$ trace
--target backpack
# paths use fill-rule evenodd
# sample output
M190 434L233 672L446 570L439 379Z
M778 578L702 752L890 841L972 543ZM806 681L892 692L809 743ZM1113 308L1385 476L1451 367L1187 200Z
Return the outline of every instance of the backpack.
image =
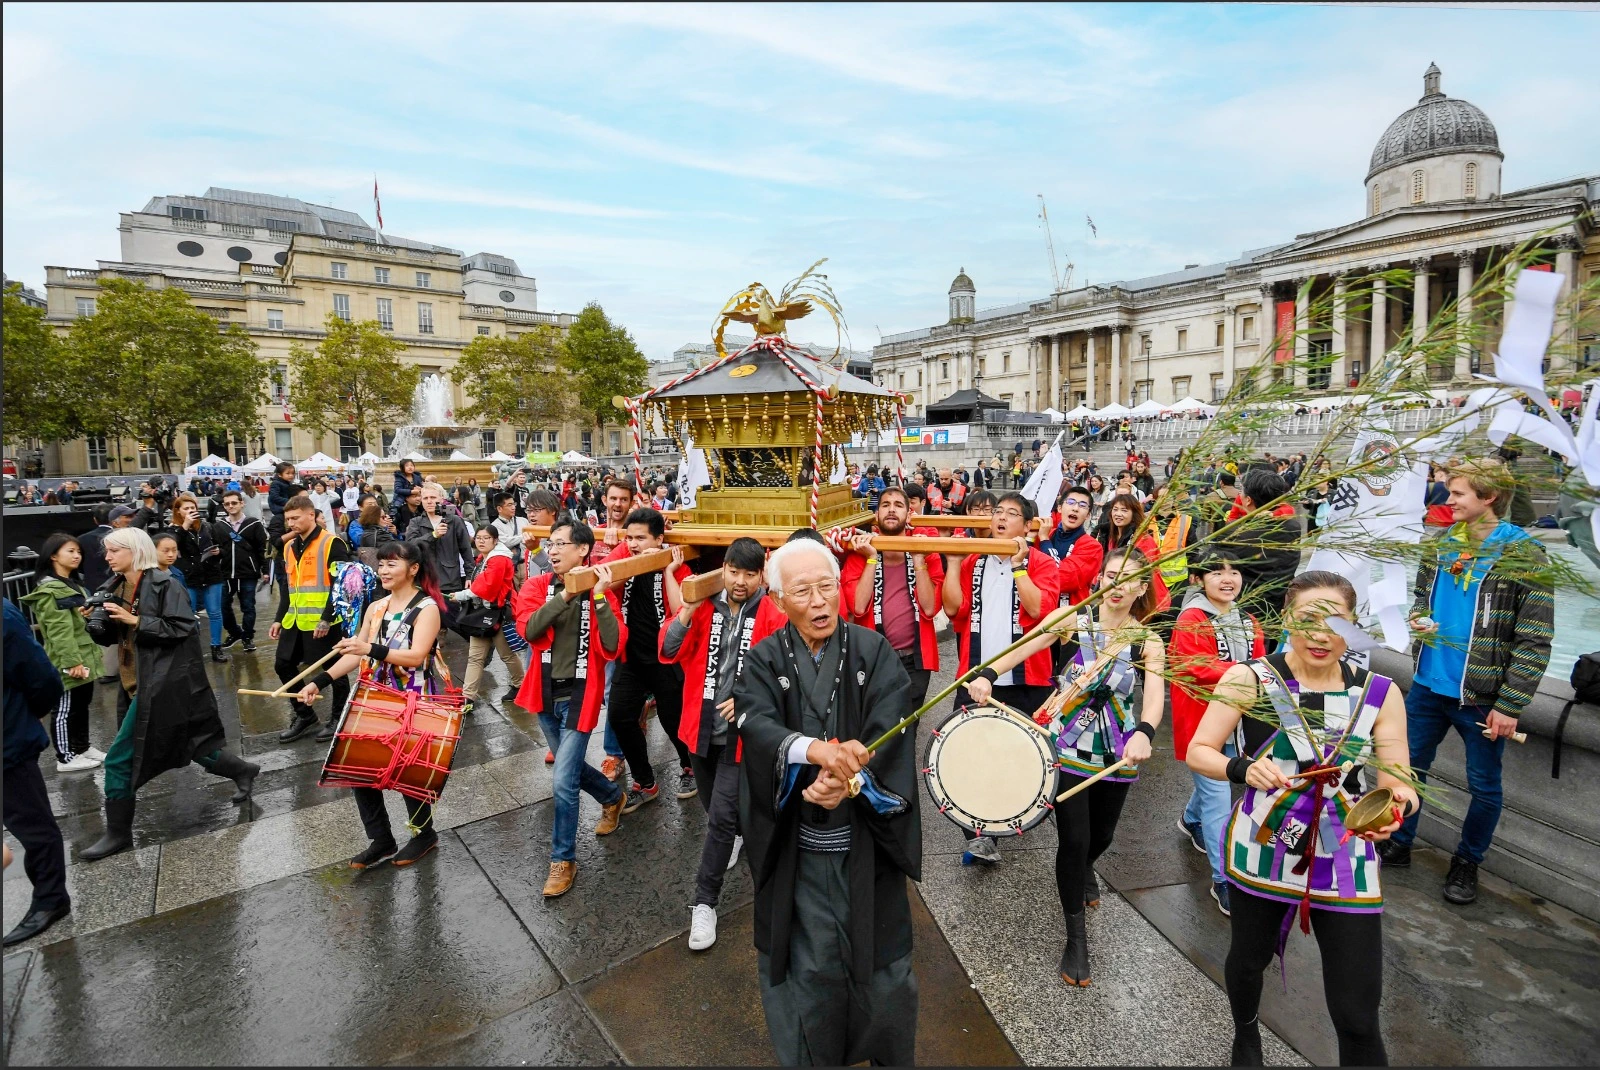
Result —
M1553 740L1552 777L1559 778L1563 737L1568 718L1573 707L1579 703L1600 708L1600 651L1580 655L1573 667L1570 677L1570 683L1574 692L1574 698L1565 704L1558 719Z

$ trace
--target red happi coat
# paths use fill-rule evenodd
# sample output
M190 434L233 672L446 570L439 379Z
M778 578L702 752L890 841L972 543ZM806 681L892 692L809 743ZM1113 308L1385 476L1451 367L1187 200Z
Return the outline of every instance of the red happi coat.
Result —
M914 581L911 590L911 599L918 622L917 668L928 669L937 672L940 667L935 621L938 610L939 591L944 581L945 569L942 554L928 554L927 561L930 577L934 585L936 605L934 614L926 614L917 600ZM865 577L867 582L874 582L867 575L866 559L857 553L851 553L846 556L841 569L842 610L847 620L860 626L882 632L882 627L875 623L875 617L881 614L880 598L875 591L874 599L863 614L857 615L852 612L859 584ZM884 561L884 579L886 583L900 580L899 565L891 570ZM912 535L938 535L934 529L922 528L911 531Z
M551 686L550 671L542 657L553 645L553 629L548 629L536 636L527 634L527 625L532 615L547 601L554 575L547 573L529 578L512 598L512 608L518 631L531 644L532 660L518 692L516 704L536 715L545 710L545 690ZM607 652L600 637L597 621L591 616L591 630L586 675L577 686L582 695L575 715L569 714L569 727L581 732L591 732L597 724L605 689L605 663L617 658L626 644L626 626L616 593L609 590L605 596L618 620L619 631L616 648ZM591 592L576 597L591 599ZM589 612L595 613L592 603Z
M1252 627L1252 639L1249 651L1227 651L1231 657L1223 655L1210 611L1200 606L1191 606L1180 613L1173 630L1167 650L1167 663L1174 677L1170 687L1172 736L1175 756L1180 761L1185 760L1187 748L1202 718L1214 689L1228 669L1241 662L1265 656L1264 634L1259 622L1251 615L1245 614Z
M970 555L963 558L960 568L960 579L964 601L950 621L957 639L959 656L958 673L965 674L970 667L971 609L973 577L977 556ZM1026 566L1029 578L1041 593L1041 614L1047 615L1058 607L1059 593L1059 569L1053 558L1035 547L1031 547ZM1023 683L1035 686L1048 686L1053 683L1052 652L1049 646L1027 658L1023 666ZM1013 633L1029 631L1041 620L1027 614L1018 597L1016 618L1013 622ZM1010 567L1009 561L995 560L985 567ZM991 657L998 651L982 651L983 661ZM994 607L985 607L984 612L995 612Z
M704 757L709 749L715 713L713 699L705 697L707 688L716 686L709 667L710 632L715 610L712 599L708 598L697 606L692 615L688 632L675 655L670 657L658 651L662 664L678 664L683 667L685 680L682 713L678 734L680 740L695 754ZM753 611L753 626L750 643L751 648L787 624L787 616L763 590ZM720 658L739 656L739 636L724 633ZM742 757L742 741L737 741L736 760ZM664 643L667 628L662 627L660 641Z

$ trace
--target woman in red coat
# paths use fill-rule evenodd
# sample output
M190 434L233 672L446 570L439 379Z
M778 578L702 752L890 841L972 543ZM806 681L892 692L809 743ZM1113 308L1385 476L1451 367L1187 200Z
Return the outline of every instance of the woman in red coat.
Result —
M1220 679L1235 664L1265 655L1264 634L1257 619L1237 607L1244 580L1231 556L1215 547L1205 546L1189 556L1190 575L1199 586L1178 617L1168 646L1168 666L1171 672L1172 731L1175 754L1183 762L1190 742ZM1193 774L1194 786L1179 823L1197 850L1207 855L1210 865L1214 898L1225 915L1230 913L1229 888L1223 876L1222 839L1233 801L1228 783Z
M1131 543L1148 561L1155 562L1160 556L1160 547L1152 533L1152 528L1144 525L1144 508L1135 493L1118 493L1107 505L1095 536L1103 548L1105 556L1110 556L1113 551L1126 548ZM1171 607L1171 595L1159 570L1152 570L1150 582L1156 598L1155 612L1162 612ZM1142 531L1135 541L1133 534Z

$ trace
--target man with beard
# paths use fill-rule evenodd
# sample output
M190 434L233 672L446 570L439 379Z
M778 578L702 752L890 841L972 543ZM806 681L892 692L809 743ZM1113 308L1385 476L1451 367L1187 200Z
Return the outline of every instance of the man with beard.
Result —
M908 677L884 636L840 620L839 564L826 546L802 537L775 550L767 565L767 580L788 618L788 624L753 648L732 694L744 753L741 812L756 889L754 932L763 1007L777 1060L784 1065L912 1065L915 1055L917 984L912 968L912 929L905 878L920 879L921 844L913 733L899 733L872 755L865 744L884 734L907 713ZM853 798L848 791L858 773L862 789Z
M953 477L952 469L946 468L939 468L936 479L928 488L928 507L932 512L942 514L952 514L961 512L967 488Z
M600 496L601 509L600 522L594 530L595 542L590 559L594 562L603 562L625 543L625 521L634 500L634 492L629 482L619 479L608 479ZM602 764L602 771L608 779L617 782L627 767L622 746L612 726L609 713L613 680L619 661L607 662L603 699L609 711L603 729L603 749L606 756Z
M910 706L922 705L932 674L940 669L934 619L940 610L940 588L944 579L944 564L941 555L874 550L871 532L856 532L851 541L852 552L844 562L841 578L844 612L851 622L885 635L911 680ZM890 486L881 493L877 511L877 532L887 536L909 535L910 499L902 487Z

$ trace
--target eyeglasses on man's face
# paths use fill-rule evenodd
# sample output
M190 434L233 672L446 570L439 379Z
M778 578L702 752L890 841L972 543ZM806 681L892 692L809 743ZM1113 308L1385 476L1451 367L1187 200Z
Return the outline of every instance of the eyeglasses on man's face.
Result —
M1018 520L1023 520L1025 516L1023 512L1014 508L1003 508L992 511L992 516L1001 517Z
M561 550L578 545L570 541L558 540L549 540L544 545L546 550Z
M797 604L809 604L816 596L820 596L825 600L836 594L839 590L839 581L830 579L813 584L791 588L783 592L783 597Z

